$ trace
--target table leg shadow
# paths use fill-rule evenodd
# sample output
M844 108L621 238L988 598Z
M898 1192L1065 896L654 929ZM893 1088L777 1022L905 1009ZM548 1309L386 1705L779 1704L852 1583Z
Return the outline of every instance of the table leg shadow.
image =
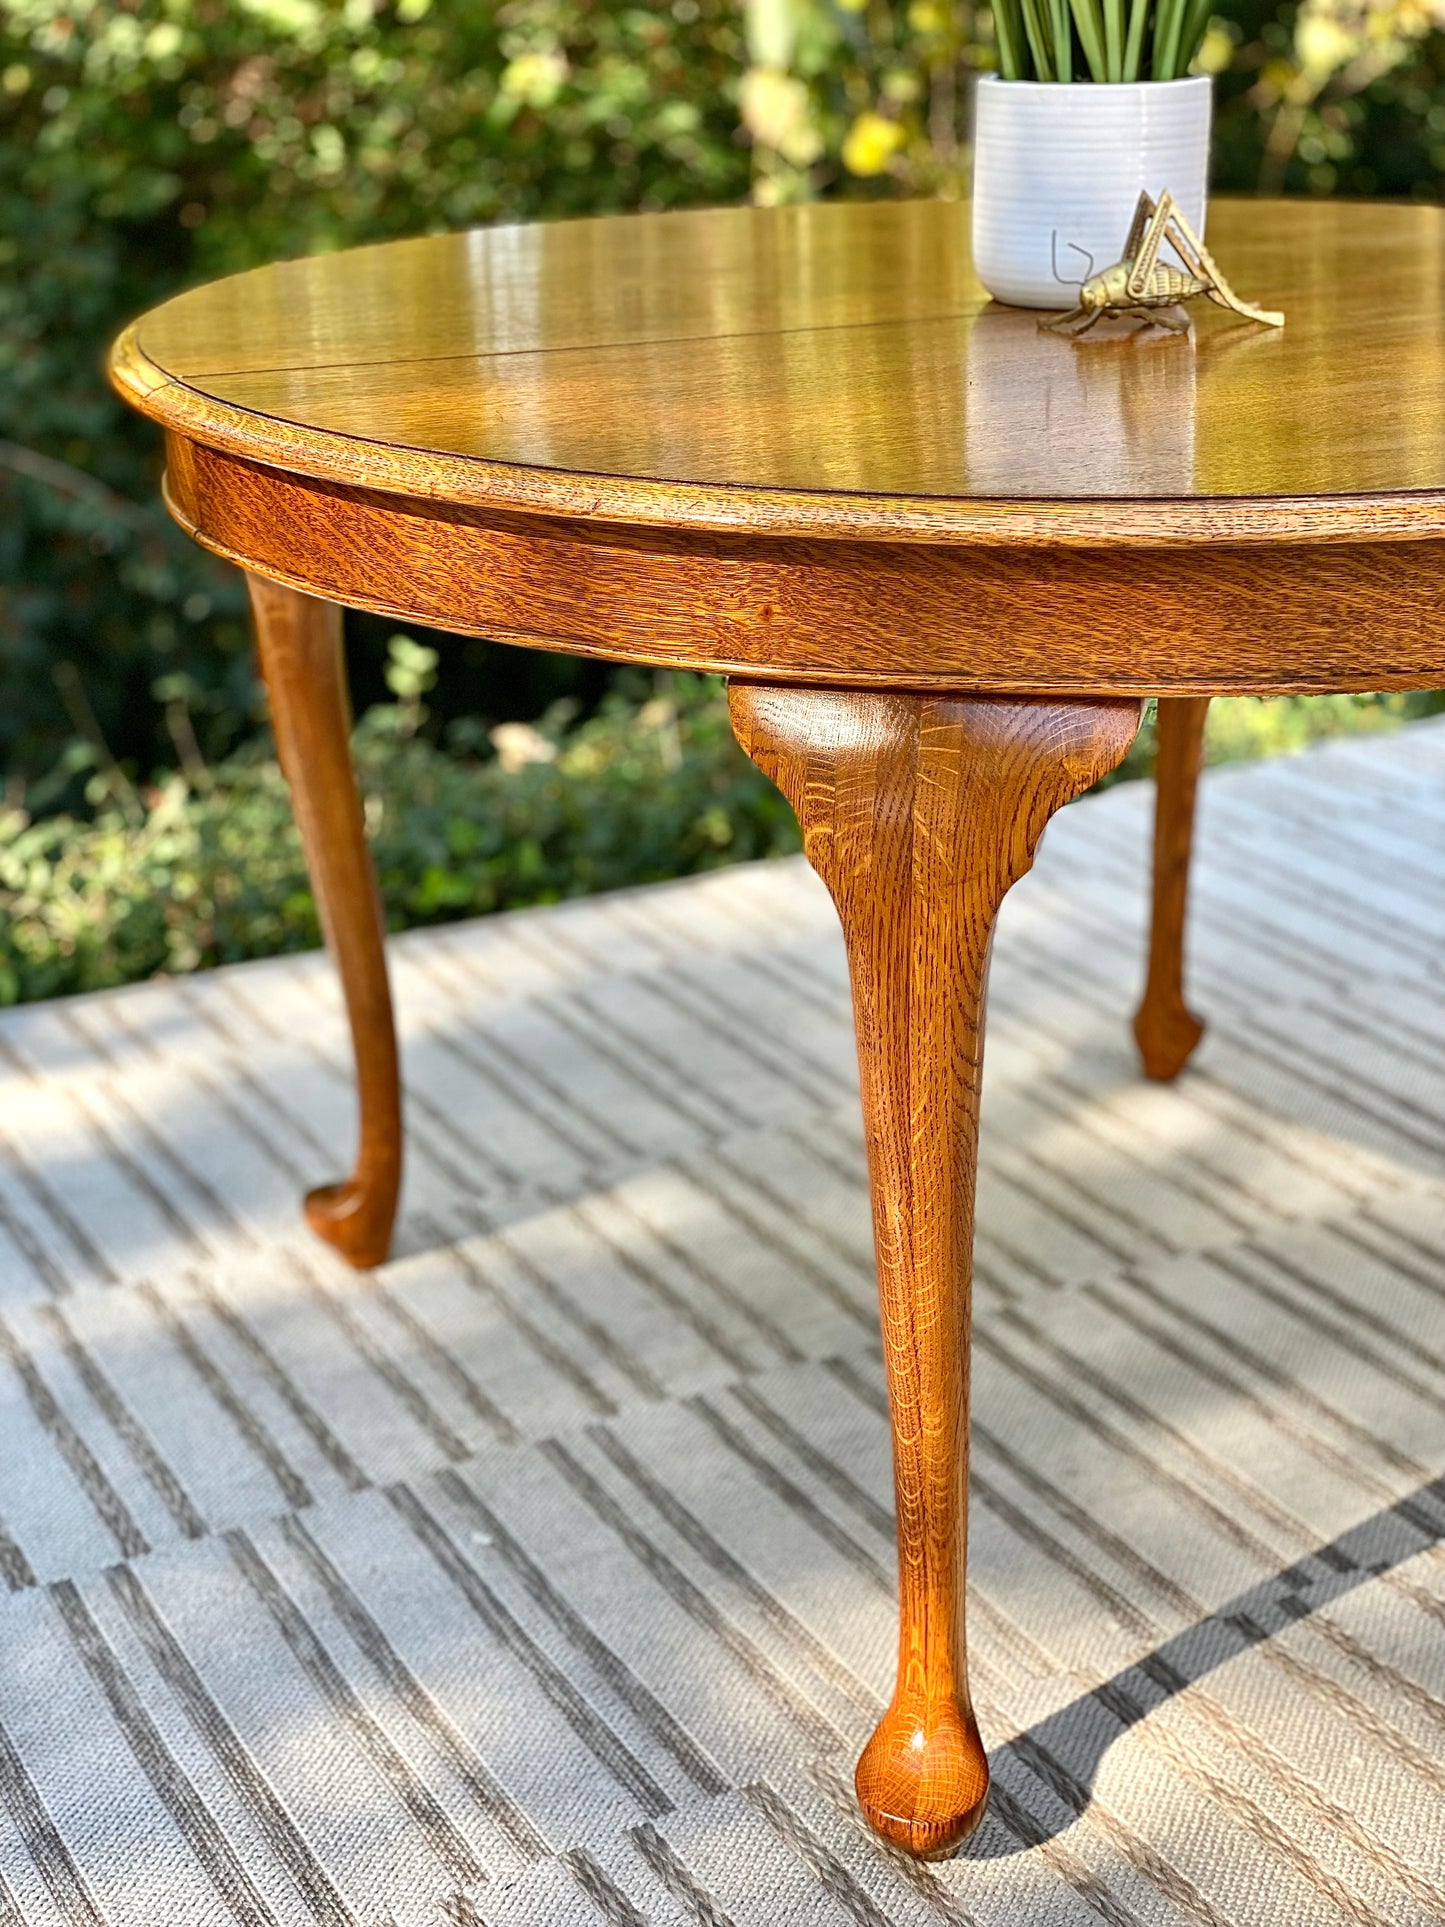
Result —
M982 1826L962 1848L963 1857L1000 1858L1029 1851L1063 1832L1088 1810L1102 1763L1112 1745L1153 1713L1227 1663L1326 1608L1365 1583L1381 1578L1445 1537L1445 1477L1428 1482L1195 1621L1145 1655L992 1751L995 1817L1005 1823ZM1048 1826L1007 1792L1012 1761L1055 1793L1066 1814Z

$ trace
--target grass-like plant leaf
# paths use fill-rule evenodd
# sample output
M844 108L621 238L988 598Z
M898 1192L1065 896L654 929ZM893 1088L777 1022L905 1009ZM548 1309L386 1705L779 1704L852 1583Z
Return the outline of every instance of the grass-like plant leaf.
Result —
M1212 0L992 0L1000 75L1009 80L1120 82L1175 79L1188 73L1213 13Z

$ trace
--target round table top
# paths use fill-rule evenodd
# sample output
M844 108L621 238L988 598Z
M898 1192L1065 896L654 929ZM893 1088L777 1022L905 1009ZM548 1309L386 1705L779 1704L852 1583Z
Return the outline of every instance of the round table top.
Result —
M877 201L624 216L473 231L314 257L253 271L182 295L147 314L116 344L112 373L128 399L187 438L311 477L496 509L685 527L888 539L1038 541L1288 540L1445 534L1445 208L1422 205L1220 200L1209 211L1208 243L1243 297L1287 314L1283 330L1266 330L1198 301L1190 337L1105 323L1077 343L1040 331L1036 314L992 305L971 269L967 205Z

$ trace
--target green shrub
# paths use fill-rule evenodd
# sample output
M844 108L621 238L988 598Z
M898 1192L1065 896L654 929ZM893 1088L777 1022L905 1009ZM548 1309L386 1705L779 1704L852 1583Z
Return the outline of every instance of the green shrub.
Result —
M352 739L388 927L401 929L663 879L800 847L793 813L733 742L721 682L700 676L628 674L590 719L574 724L564 702L535 726L507 724L486 736L473 723L454 724L441 744L426 736L423 696L435 669L435 653L397 636L390 660L396 704L374 706L360 720ZM315 946L320 932L285 786L268 739L262 737L210 770L196 761L141 796L113 765L90 772L91 820L0 811L0 1004L43 998ZM1297 749L1321 735L1381 729L1445 707L1445 697L1226 699L1212 705L1206 752L1211 763ZM1146 725L1118 777L1143 776L1153 767L1152 730Z
M160 436L110 395L100 367L107 342L123 322L182 286L272 259L402 234L501 220L741 198L749 185L749 153L736 137L735 89L745 58L736 0L674 0L670 7L561 0L0 0L0 771L37 777L78 729L75 707L54 684L55 665L71 663L116 757L142 776L177 759L153 685L165 675L188 676L204 750L221 757L253 727L253 684L239 575L202 554L163 514L158 495ZM572 665L553 657L535 681L555 693ZM479 678L452 674L452 699L466 702Z
M1213 703L1207 727L1205 753L1209 764L1220 764L1301 751L1316 742L1360 734L1376 734L1445 710L1445 695L1432 693L1377 696L1342 694L1311 697L1230 699Z
M314 917L258 697L239 577L174 529L158 505L159 437L111 396L100 373L104 346L123 321L180 287L271 258L477 222L726 200L963 191L968 75L995 62L988 7L951 0L676 0L656 5L587 0L0 0L0 924L0 999L52 994L313 942ZM677 682L675 731L633 691L571 729L555 709L544 733L559 749L552 762L509 767L468 713L535 715L559 695L605 688L605 666L471 641L452 643L438 689L422 688L401 651L385 669L386 625L347 618L359 709L390 688L397 701L366 713L357 735L390 920L397 924L575 893L792 845L792 818L731 744L714 686ZM1215 183L1239 189L1438 195L1445 158L1445 48L1439 0L1226 0L1205 35L1203 62L1218 75ZM1215 706L1210 745L1249 753L1332 728L1395 720L1415 699ZM428 733L418 723L424 694L438 713ZM1127 769L1148 767L1145 739Z
M793 814L733 743L720 685L710 679L665 675L644 699L636 684L611 692L596 715L570 728L564 705L536 726L505 726L495 747L461 724L440 747L418 731L423 712L414 686L394 705L372 707L357 725L353 744L389 927L397 929L659 879L799 847ZM320 935L284 782L267 740L253 742L213 769L174 774L142 797L114 770L91 775L92 821L0 812L0 1003L26 1001L313 946Z
M1217 698L1211 703L1203 752L1206 765L1216 765L1296 753L1319 741L1361 734L1374 734L1445 711L1445 693L1420 692L1385 695L1344 694L1320 696ZM1102 785L1152 776L1156 756L1152 713L1120 766Z
M239 581L168 524L157 499L158 436L110 396L99 373L105 343L124 320L180 287L271 258L468 223L735 199L964 190L967 77L995 60L990 10L967 0L680 0L665 5L576 0L0 0L0 772L34 782L84 728L77 688L121 763L139 777L176 763L174 697L155 693L183 677L190 721L208 758L222 758L255 727L254 689ZM1220 187L1437 195L1445 158L1445 43L1438 0L1222 0L1203 52L1219 83L1214 175ZM447 712L535 713L560 692L599 686L596 667L467 644L455 648L437 701ZM364 702L378 694L385 630L348 624ZM80 803L53 785L48 806Z

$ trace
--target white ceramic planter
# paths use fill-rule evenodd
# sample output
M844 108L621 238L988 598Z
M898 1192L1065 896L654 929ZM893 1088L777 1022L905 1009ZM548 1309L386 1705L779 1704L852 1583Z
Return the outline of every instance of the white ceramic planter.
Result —
M1119 260L1139 194L1170 190L1201 237L1205 222L1212 91L1210 77L1114 84L1013 82L993 75L982 78L977 87L972 224L974 267L992 297L1010 305L1058 310L1073 306L1080 281Z

